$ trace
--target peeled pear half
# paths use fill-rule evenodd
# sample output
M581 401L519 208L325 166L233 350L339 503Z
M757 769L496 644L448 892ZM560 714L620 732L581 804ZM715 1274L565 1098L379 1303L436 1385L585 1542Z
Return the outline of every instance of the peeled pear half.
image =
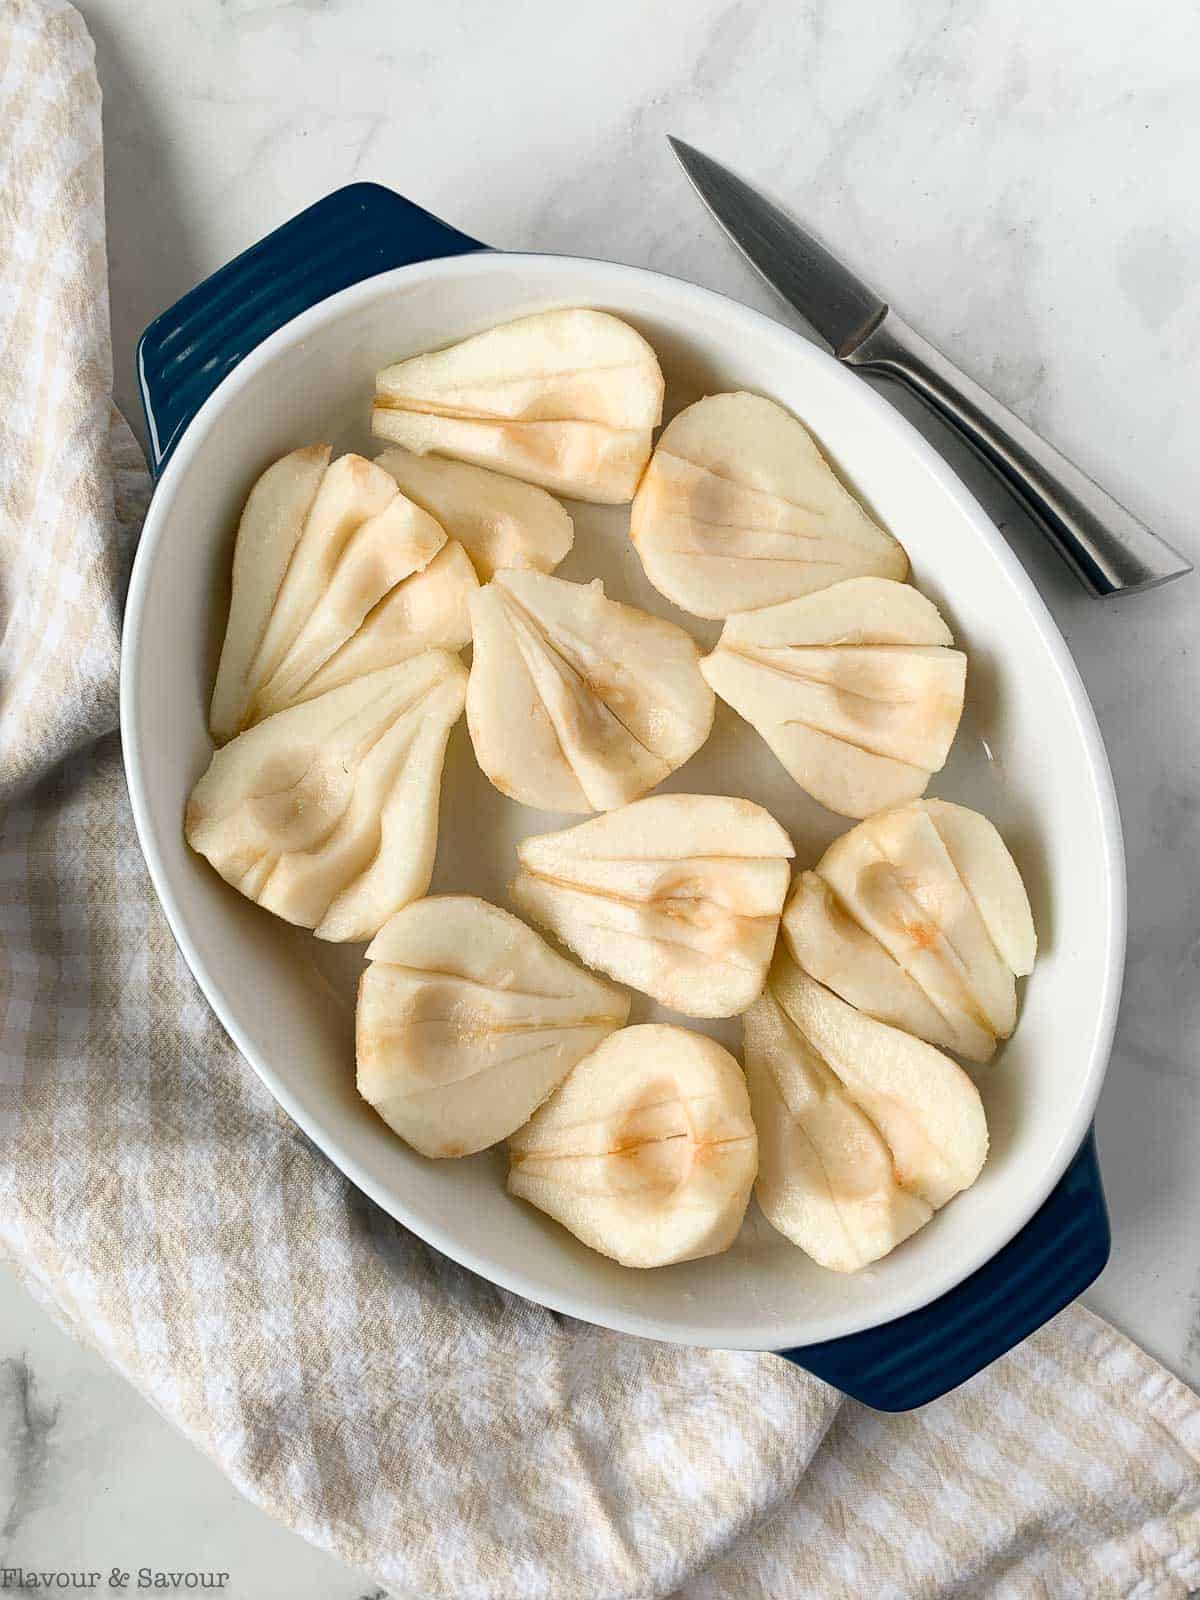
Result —
M927 1222L937 1208L974 1182L986 1158L989 1136L978 1090L960 1067L931 1046L861 1013L803 973L783 950L777 955L764 993L743 1019L747 1075L761 1155L755 1194L768 1221L823 1266L843 1273L857 1270L882 1257Z
M328 445L315 445L294 451L273 464L258 478L245 504L239 524L233 562L230 612L211 705L210 726L214 739L223 744L241 730L250 692L250 669L274 603L333 452Z
M1038 947L1030 906L1018 869L994 825L978 812L940 800L927 799L868 818L833 842L813 871L800 874L783 916L784 937L796 961L807 973L867 1014L978 1062L989 1060L998 1041L1011 1035L1017 1012L1015 978L1031 972Z
M510 1141L509 1192L540 1208L587 1245L629 1267L649 1268L719 1253L732 1245L744 1216L757 1166L757 1143L744 1077L735 1059L713 1040L674 1025L641 1025L616 1032L576 1065L562 1086Z
M744 1011L760 993L773 952L794 849L783 829L763 808L747 800L719 796L675 794L651 797L563 831L528 838L517 848L521 867L510 891L518 908L557 936L587 964L685 1014L696 1017L728 1017Z
M883 578L862 576L792 601L728 617L715 650L701 662L701 670L714 691L754 726L798 784L829 809L858 819L917 798L944 764L962 714L967 662L933 604L909 585Z
M375 463L394 478L403 494L437 520L449 537L463 545L481 582L488 582L498 568L513 568L552 572L570 551L574 539L573 521L563 506L543 489L477 466L432 455L421 456L396 446L380 455Z
M706 740L713 719L714 697L699 669L699 649L687 631L645 612L606 598L599 580L585 586L535 572L501 571L471 598L474 650L467 704L468 725L480 767L499 791L525 804L552 811L583 813L620 807L654 787L684 763Z
M295 452L270 468L253 488L240 524L235 550L230 615L209 718L214 738L222 743L262 719L349 680L355 674L397 664L431 648L461 649L469 637L468 596L477 584L471 564L434 519L399 492L392 476L360 456L346 455L330 464L327 446Z
M742 392L708 396L677 415L662 433L633 503L630 532L649 581L667 598L694 615L714 619L787 601L852 577L871 575L903 580L909 569L901 544L873 522L837 477L802 424L780 406L760 396Z
M630 501L650 454L652 432L662 418L663 376L653 349L632 327L608 313L576 308L539 313L489 330L446 349L408 359L377 373L373 433L418 454L454 457L580 500L617 504Z
M359 1092L403 1139L427 1157L456 1157L474 1153L503 1139L523 1125L574 1066L628 1018L630 998L553 951L542 938L513 915L473 896L434 896L413 902L390 918L367 949L368 966L360 982L357 1012L357 1077Z
M470 639L470 598L479 586L472 564L461 543L448 539L426 567L396 585L367 615L355 633L310 677L291 703L303 702L367 673L399 664L432 649L458 652Z
M398 666L371 673L260 722L219 749L189 798L185 816L186 839L234 888L285 920L315 930L318 937L338 941L369 940L395 911L427 890L434 862L442 765L448 735L464 704L467 673L455 656L432 650Z

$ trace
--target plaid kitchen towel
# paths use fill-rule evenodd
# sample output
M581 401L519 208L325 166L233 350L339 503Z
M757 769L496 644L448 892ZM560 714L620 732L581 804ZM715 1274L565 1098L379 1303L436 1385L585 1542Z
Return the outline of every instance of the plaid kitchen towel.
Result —
M287 1121L220 1031L177 953L143 870L126 800L115 728L121 590L148 485L128 429L111 407L99 100L91 43L78 14L61 0L0 0L0 571L4 616L0 661L0 919L0 1246L36 1292L214 1458L251 1500L398 1591L463 1600L804 1597L1181 1596L1200 1585L1200 1400L1134 1346L1078 1307L954 1395L906 1418L877 1416L773 1356L674 1349L578 1325L499 1291L443 1259L370 1205Z

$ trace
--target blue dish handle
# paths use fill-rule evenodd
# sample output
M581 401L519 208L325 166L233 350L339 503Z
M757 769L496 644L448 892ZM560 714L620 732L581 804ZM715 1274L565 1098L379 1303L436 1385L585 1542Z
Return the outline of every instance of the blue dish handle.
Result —
M241 359L278 328L344 287L396 267L488 248L384 187L365 183L342 188L301 213L192 290L148 327L138 344L138 372L156 477L202 403ZM1110 1234L1093 1139L1090 1135L1065 1175L1038 1214L1004 1249L954 1290L921 1310L864 1333L778 1353L876 1409L893 1411L913 1409L949 1391L1025 1338L1082 1292L1098 1274L1109 1256Z
M920 1310L864 1332L779 1354L875 1409L892 1412L912 1410L946 1394L1021 1342L1077 1297L1092 1283L1109 1259L1111 1236L1092 1131L1064 1175L1037 1214L1003 1249L951 1291Z
M157 479L187 426L208 396L247 354L283 325L342 289L392 268L487 248L389 189L372 183L359 183L337 190L287 222L194 288L147 327L137 346L137 368L154 475Z

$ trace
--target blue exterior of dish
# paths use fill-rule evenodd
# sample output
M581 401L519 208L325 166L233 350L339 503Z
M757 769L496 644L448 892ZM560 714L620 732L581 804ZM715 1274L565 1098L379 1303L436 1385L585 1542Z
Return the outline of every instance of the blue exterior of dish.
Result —
M200 406L240 360L277 329L342 289L392 268L488 248L382 186L363 183L340 189L298 215L197 286L148 326L137 346L138 375L156 478ZM916 1312L855 1335L778 1353L876 1410L912 1410L950 1391L1019 1343L1084 1291L1104 1267L1110 1251L1110 1232L1093 1137L1089 1135L1056 1188L1034 1218L994 1257L950 1292Z
M1083 1292L1099 1274L1109 1258L1111 1237L1095 1147L1094 1133L1090 1133L1057 1186L1030 1222L982 1267L933 1303L901 1318L850 1336L778 1353L876 1410L895 1412L913 1410L954 1389L1029 1336Z
M191 419L209 395L250 351L299 314L351 285L388 270L426 260L487 249L391 190L362 182L336 191L290 220L201 283L153 321L142 335L137 348L138 377L150 443L152 470L157 478Z

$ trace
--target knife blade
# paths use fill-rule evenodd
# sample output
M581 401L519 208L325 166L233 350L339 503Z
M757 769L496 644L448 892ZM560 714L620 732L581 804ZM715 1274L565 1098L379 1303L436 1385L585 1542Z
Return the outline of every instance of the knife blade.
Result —
M1025 505L1035 522L1091 593L1102 596L1148 589L1191 572L1192 565L925 339L808 231L728 169L684 141L668 136L672 149L692 185L722 229L770 286L824 338L840 361L858 371L892 378L904 384L965 439Z
M852 352L888 313L887 304L798 223L728 169L680 139L667 138L689 181L721 227L768 284L808 321L840 358Z

